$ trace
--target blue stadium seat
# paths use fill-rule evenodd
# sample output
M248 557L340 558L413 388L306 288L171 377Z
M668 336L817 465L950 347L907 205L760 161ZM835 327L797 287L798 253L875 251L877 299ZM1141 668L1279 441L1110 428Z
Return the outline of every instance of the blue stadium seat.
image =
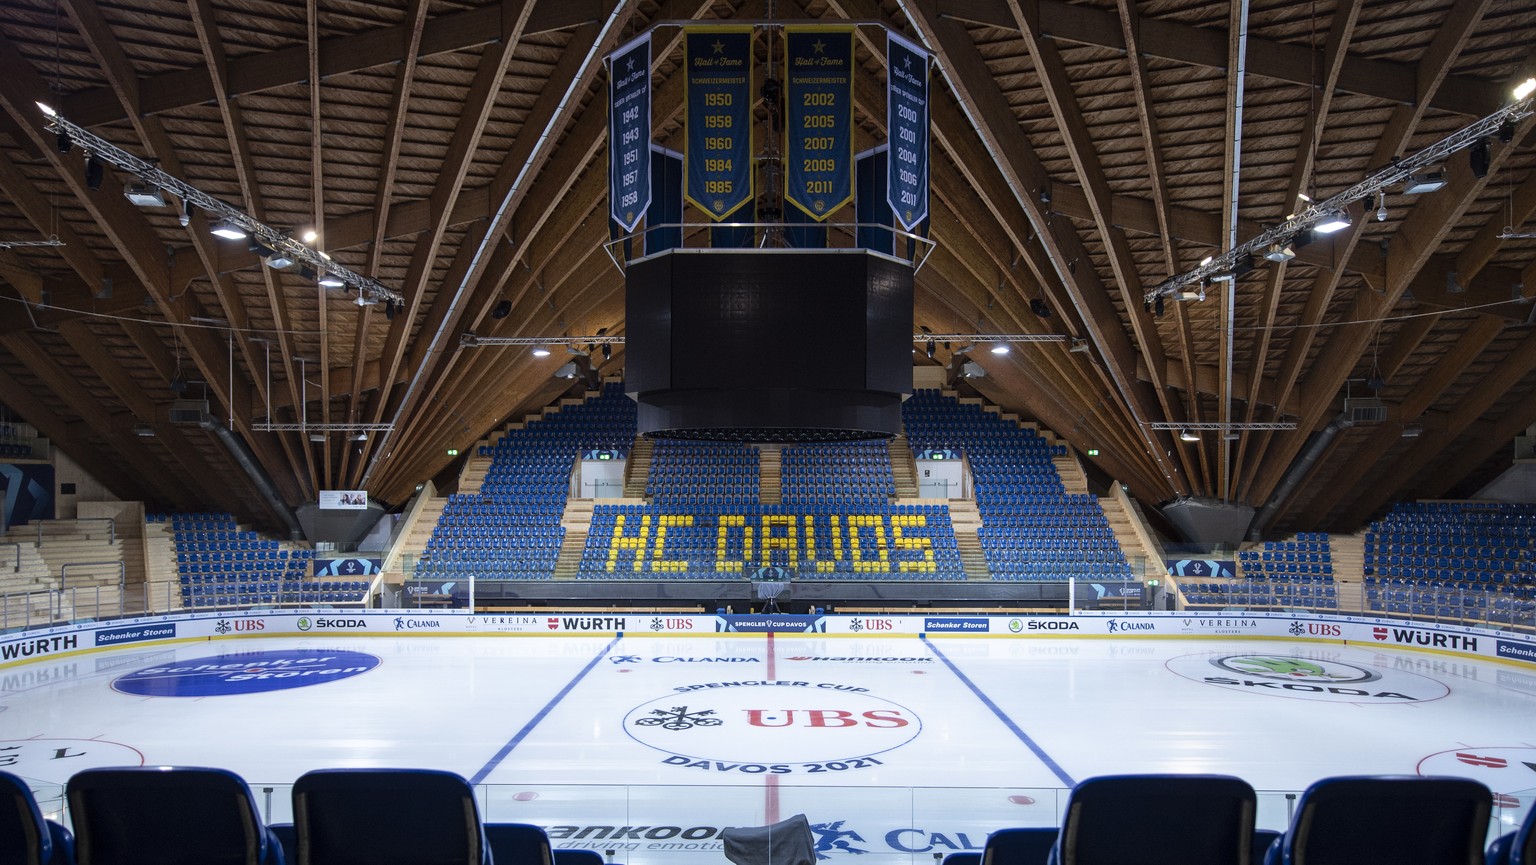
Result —
M464 778L447 771L400 769L332 769L307 772L296 781L292 792L299 864L308 865L492 865L492 856L483 831L472 788Z
M539 826L521 823L486 823L483 828L494 862L500 865L552 865L552 849L546 832ZM603 865L600 856L597 865Z
M980 865L1047 865L1060 832L1054 827L1027 827L996 830L989 835L981 855Z
M69 830L57 823L45 819L32 791L25 781L11 773L0 772L0 863L7 865L74 865L73 837Z
M1218 865L1250 865L1256 801L1254 789L1240 778L1218 775L1129 775L1092 778L1081 782L1069 795L1063 823L1051 860L1058 865Z
M266 829L247 783L237 775L224 769L186 767L125 767L85 769L72 776L66 786L66 797L75 834L77 862L84 865L283 865L282 848Z
M554 865L605 865L605 861L602 855L595 850L579 849L558 849L553 851Z
M1483 865L1483 845L1491 811L1491 791L1481 783L1465 778L1405 776L1346 776L1324 779L1311 785L1300 799L1291 824L1271 858L1285 865L1402 865L1406 863L1433 863L1437 865Z

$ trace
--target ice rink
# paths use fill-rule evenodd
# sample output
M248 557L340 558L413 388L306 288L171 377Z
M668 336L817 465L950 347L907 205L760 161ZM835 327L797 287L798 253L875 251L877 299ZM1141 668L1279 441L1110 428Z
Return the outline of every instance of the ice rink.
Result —
M134 764L205 765L229 768L249 780L274 823L288 820L288 784L310 768L351 766L433 767L455 771L483 786L484 819L544 824L558 845L616 850L618 862L719 861L719 827L764 824L801 811L812 819L824 856L909 862L980 845L992 828L1057 824L1064 790L1080 779L1110 773L1215 772L1239 775L1261 792L1260 825L1283 829L1291 794L1321 777L1344 774L1452 774L1476 778L1501 795L1506 821L1522 817L1536 788L1536 675L1513 665L1371 646L1241 640L912 637L856 638L760 635L586 636L228 638L94 653L0 669L0 765L47 790L86 766Z

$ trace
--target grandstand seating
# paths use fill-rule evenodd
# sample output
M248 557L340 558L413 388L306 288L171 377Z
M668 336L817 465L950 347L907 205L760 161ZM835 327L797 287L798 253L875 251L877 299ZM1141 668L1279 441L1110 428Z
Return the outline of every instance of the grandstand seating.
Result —
M1490 844L1486 856L1486 865L1536 865L1536 808L1530 808L1522 824L1514 831L1501 836Z
M1066 454L1065 446L1049 444L1035 431L934 390L918 389L902 408L909 446L914 453L930 449L949 449L965 455L974 479L976 504L983 523L978 535L993 580L1129 579L1132 571L1097 500L1091 495L1067 495L1052 459Z
M310 578L314 553L308 549L285 550L278 541L263 539L254 532L239 530L234 515L223 513L147 514L146 521L170 523L176 550L176 568L180 579L183 604L192 608L261 605L284 603L359 603L365 598L370 583L365 580L323 580Z
M896 494L889 449L884 441L809 444L784 447L781 457L782 502L786 504L816 505L830 498L840 497L880 504L888 503Z
M312 865L492 865L492 857L471 785L461 776L442 770L358 768L313 770L297 778L292 791L298 862Z
M1290 826L1266 860L1273 865L1384 865L1414 862L1435 863L1439 865L1484 865L1483 845L1491 812L1492 793L1481 783L1465 778L1410 776L1348 776L1322 779L1308 787L1297 804Z
M553 853L547 833L539 826L523 823L486 823L483 828L495 865L553 865ZM599 855L598 865L603 863ZM585 851L594 855L596 851Z
M0 862L9 865L73 865L73 837L69 830L57 823L45 819L30 788L22 778L6 772L0 772Z
M597 449L627 454L635 433L635 408L619 383L608 383L596 396L507 432L495 445L481 446L480 453L492 460L479 492L452 495L423 552L415 573L417 579L464 579L472 575L481 580L551 578L564 536L561 519L570 489L572 470L582 451Z
M81 865L140 865L149 861L163 865L283 865L281 846L265 827L249 787L240 776L222 769L137 766L81 770L68 780L66 792Z
M978 865L1047 865L1058 838L1059 830L1053 827L1003 828L990 833L984 846ZM947 856L944 865L950 864Z
M705 504L716 506L731 506L757 503L759 499L759 470L757 449L741 444L681 441L661 439L655 442L645 494L653 503L664 505Z
M1239 606L1249 608L1307 608L1326 611L1338 609L1338 594L1334 576L1331 547L1327 533L1300 533L1290 540L1269 542L1237 554L1241 579L1234 581L1193 581L1180 583L1186 600L1192 606Z
M1257 794L1245 780L1225 775L1126 775L1094 777L1080 782L1069 795L1060 832L1050 860L1057 865L1120 865L1129 861L1144 865L1246 865L1250 862Z
M1365 538L1364 594L1368 610L1443 621L1470 620L1529 626L1536 622L1536 506L1483 502L1418 502L1399 504L1383 518L1371 524Z

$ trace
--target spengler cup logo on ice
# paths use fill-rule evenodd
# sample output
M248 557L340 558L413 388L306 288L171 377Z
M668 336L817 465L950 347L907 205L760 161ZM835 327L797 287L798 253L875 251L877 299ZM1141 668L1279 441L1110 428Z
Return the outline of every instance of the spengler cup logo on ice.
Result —
M1183 677L1232 690L1264 695L1332 702L1371 704L1420 702L1437 699L1449 693L1449 688L1437 680L1404 671L1362 666L1324 655L1309 656L1255 653L1217 656L1193 655L1170 659L1166 666L1169 670Z
M243 652L193 659L148 667L120 676L111 683L113 689L125 694L165 697L201 697L256 693L310 686L352 677L376 668L381 661L377 656L355 651L306 649L298 650Z
M884 764L879 756L909 743L922 731L921 719L911 709L871 693L865 688L833 682L755 679L711 682L675 687L671 693L635 707L625 717L623 727L633 740L667 754L661 761L667 765L704 771L752 774L813 774L867 768Z

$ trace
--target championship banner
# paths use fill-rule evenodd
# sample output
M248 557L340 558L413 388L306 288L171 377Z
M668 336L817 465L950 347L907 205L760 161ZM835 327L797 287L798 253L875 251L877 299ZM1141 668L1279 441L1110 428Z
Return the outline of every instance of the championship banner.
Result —
M650 159L651 117L650 71L651 51L650 36L646 33L609 56L610 86L609 182L610 217L623 232L633 232L649 207L652 197Z
M751 85L752 27L691 27L686 29L686 100L685 199L703 210L713 221L725 220L753 198L752 144L752 110L753 90Z
M890 146L887 174L887 200L897 220L906 231L914 231L929 214L929 159L928 52L893 33L888 33L887 58L887 124Z
M853 88L853 31L848 28L808 27L786 27L786 143L785 200L819 223L853 198L852 180L854 163L852 124Z

